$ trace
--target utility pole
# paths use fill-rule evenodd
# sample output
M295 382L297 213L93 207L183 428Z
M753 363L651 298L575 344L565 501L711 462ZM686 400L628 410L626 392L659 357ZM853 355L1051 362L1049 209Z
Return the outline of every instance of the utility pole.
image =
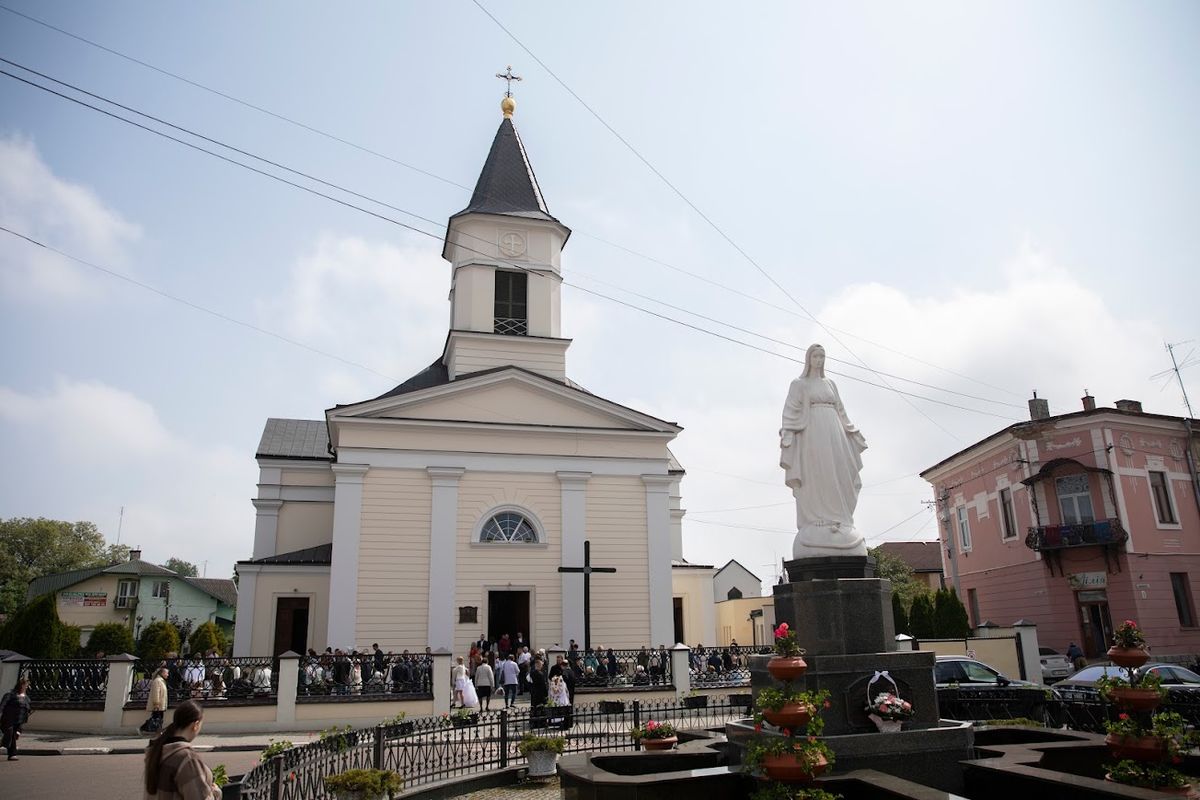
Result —
M937 514L940 522L944 524L945 537L944 541L949 551L950 556L951 576L952 585L956 593L961 595L957 554L957 545L954 527L949 508L950 493L949 488L943 488L937 499Z
M116 538L116 544L120 545L122 526L123 528L123 522L124 506L120 507L119 517L118 532Z

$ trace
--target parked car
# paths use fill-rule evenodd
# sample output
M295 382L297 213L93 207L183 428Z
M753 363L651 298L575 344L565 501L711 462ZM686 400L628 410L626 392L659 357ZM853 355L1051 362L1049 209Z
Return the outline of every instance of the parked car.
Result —
M1137 672L1157 674L1162 680L1162 685L1168 689L1168 700L1195 703L1200 701L1200 675L1190 670L1173 664L1159 663L1149 663L1140 668ZM1127 674L1125 669L1112 664L1091 665L1056 684L1055 688L1064 700L1092 701L1098 699L1098 691L1095 687L1096 682L1103 676L1126 678Z
M1048 647L1039 647L1039 657L1041 668L1041 678L1043 683L1049 685L1070 676L1073 670L1072 662L1067 657Z
M1043 724L1053 724L1057 698L1054 690L1040 684L1008 677L983 662L960 656L938 656L935 663L934 672L940 716L945 719L988 721L1027 718Z

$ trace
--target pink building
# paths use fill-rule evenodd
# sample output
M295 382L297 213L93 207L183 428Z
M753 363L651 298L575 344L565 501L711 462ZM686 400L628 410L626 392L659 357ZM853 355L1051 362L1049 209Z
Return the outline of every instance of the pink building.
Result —
M1051 417L1046 399L1029 401L1031 421L1014 424L953 455L921 473L934 487L941 523L942 555L947 584L956 586L975 626L986 620L1005 625L1023 618L1037 624L1040 644L1065 652L1069 642L1077 642L1091 658L1102 654L1107 648L1114 620L1134 619L1142 626L1156 655L1200 654L1200 623L1194 599L1200 577L1200 485L1196 465L1200 457L1200 421L1143 412L1139 402L1122 400L1113 408L1096 408L1094 398L1084 397L1083 410Z

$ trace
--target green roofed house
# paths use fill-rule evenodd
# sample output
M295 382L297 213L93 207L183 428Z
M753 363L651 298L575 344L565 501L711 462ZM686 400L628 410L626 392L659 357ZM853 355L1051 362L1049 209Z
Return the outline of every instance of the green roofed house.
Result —
M136 639L144 627L157 620L176 618L180 621L191 620L194 628L211 620L228 635L232 635L237 597L237 587L233 580L183 577L172 570L141 560L141 550L131 550L129 561L104 567L94 567L42 576L31 580L27 593L27 601L48 593L55 593L58 613L63 622L81 627L84 645L97 624L116 623L128 625Z

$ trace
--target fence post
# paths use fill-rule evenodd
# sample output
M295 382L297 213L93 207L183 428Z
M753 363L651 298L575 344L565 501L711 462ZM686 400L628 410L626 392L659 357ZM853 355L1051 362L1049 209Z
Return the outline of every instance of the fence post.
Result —
M384 761L384 743L385 745L384 734L385 727L382 723L375 727L375 736L373 752L373 767L377 770L382 770Z
M108 672L103 717L103 729L110 733L121 732L124 706L130 691L134 666L137 660L135 656L125 653L110 656L106 659Z
M276 755L271 759L274 765L273 776L273 783L271 789L271 796L272 800L283 800L284 770L283 755Z
M33 660L19 653L13 653L0 664L0 695L11 691L15 686L19 676L22 663Z
M676 695L687 694L692 690L690 671L690 648L682 643L677 643L670 650L670 667Z
M281 731L290 730L295 726L298 685L300 654L289 650L279 656L278 679L276 701L276 729Z
M433 713L437 714L441 702L446 702L448 707L452 703L451 668L451 651L442 648L432 651L432 661L431 690L433 697Z
M633 723L633 728L639 728L641 725L640 700L634 699L632 703ZM641 750L641 740L637 740L635 744L635 750Z
M1040 684L1042 678L1041 671L1039 645L1036 624L1025 619L1020 619L1013 623L1013 627L1016 637L1020 662L1020 678Z
M913 647L914 637L903 633L895 636L896 648L897 651L906 652L910 652L914 649Z
M508 710L500 710L500 733L499 737L500 755L500 768L506 768L508 764L509 736L508 725Z

